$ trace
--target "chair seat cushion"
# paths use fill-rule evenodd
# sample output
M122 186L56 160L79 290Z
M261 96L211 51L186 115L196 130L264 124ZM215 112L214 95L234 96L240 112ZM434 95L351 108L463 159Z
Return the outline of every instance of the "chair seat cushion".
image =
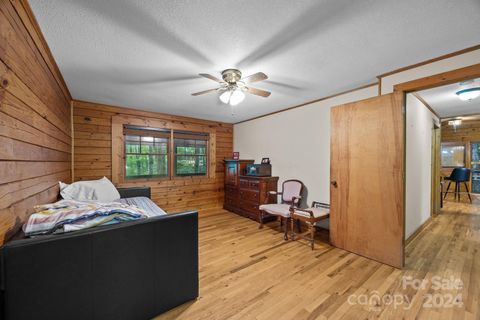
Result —
M273 215L276 215L288 218L290 217L290 205L286 204L264 204L259 207L259 209Z
M321 218L325 217L329 215L329 209L325 208L306 208L308 209L303 209L306 210L311 211L313 214L314 218ZM294 211L294 215L297 215L307 217L311 217L310 213L304 211L296 210Z

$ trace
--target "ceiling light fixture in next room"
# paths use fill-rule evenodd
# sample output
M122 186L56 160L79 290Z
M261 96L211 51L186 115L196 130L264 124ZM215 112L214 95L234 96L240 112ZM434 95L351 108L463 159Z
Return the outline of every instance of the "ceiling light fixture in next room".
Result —
M456 95L463 101L470 101L475 99L479 97L480 95L480 87L472 87L473 82L475 81L466 81L459 84L462 85L469 85L469 87L463 89L456 92Z
M461 90L457 92L456 93L459 98L464 101L470 101L479 97L480 95L480 87L476 87L474 88L470 88Z

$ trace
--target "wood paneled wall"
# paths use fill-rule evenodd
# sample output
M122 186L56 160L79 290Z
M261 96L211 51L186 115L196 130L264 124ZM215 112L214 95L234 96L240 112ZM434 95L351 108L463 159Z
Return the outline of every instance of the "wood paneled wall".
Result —
M475 119L473 120L463 120L461 125L456 128L456 131L453 126L448 125L448 121L442 122L442 126L441 131L442 135L441 142L465 142L480 141L480 119Z
M71 97L40 30L26 1L20 0L0 0L0 213L0 243L2 243L18 231L31 212L34 205L55 201L58 195L58 181L71 181L71 110L70 105Z
M139 118L159 120L186 126L207 126L215 131L216 141L216 173L214 179L197 177L189 178L181 178L174 180L162 180L147 182L130 183L125 186L138 185L149 185L152 189L152 198L160 207L169 212L173 212L188 209L197 209L202 211L223 206L224 188L224 171L223 158L231 158L233 149L233 125L229 124L176 116L158 113L148 112L87 102L73 101L74 143L74 181L96 179L105 176L112 179L112 116L119 115L127 115Z

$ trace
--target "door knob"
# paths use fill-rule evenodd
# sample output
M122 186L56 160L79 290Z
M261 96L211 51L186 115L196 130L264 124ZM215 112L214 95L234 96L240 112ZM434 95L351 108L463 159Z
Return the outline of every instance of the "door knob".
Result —
M331 180L331 185L336 188L338 187L337 181L333 180L332 182Z

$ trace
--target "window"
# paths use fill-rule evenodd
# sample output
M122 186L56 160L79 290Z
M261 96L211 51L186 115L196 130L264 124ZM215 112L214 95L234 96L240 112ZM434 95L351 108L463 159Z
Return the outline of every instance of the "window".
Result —
M174 151L175 153L174 158L175 176L192 176L207 175L207 136L203 135L187 135L174 132Z
M465 167L465 145L459 144L443 143L441 147L441 159L442 167Z
M159 129L130 126L124 126L125 162L125 179L144 179L181 176L206 176L208 164L208 144L209 134L177 131L173 131L168 129ZM173 168L170 167L170 163L173 163ZM173 134L173 142L171 137Z
M147 130L127 130L125 133L125 178L141 178L164 177L168 176L168 152L169 138L168 133L151 132Z

